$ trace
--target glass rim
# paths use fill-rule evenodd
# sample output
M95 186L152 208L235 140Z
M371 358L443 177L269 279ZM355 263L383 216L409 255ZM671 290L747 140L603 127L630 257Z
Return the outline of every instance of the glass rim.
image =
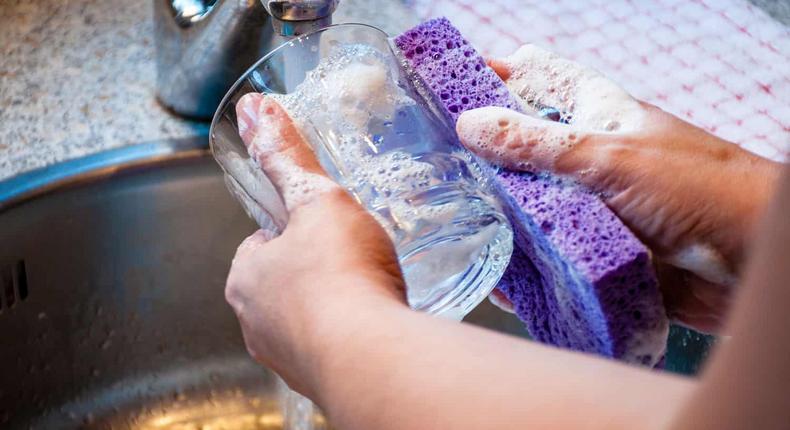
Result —
M233 95L249 76L256 69L275 55L287 49L289 45L319 33L338 28L351 27L370 29L380 33L385 39L389 39L389 34L377 27L368 24L360 23L342 23L338 24L334 24L314 30L294 38L283 43L264 55L248 68L233 84L228 90L218 105L213 115L209 131L209 138L210 144L213 143L215 129L229 100Z

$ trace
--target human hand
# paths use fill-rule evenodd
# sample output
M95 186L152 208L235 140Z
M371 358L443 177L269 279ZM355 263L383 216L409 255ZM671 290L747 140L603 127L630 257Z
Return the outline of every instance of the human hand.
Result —
M569 115L568 125L494 107L478 109L463 113L457 124L457 131L464 145L492 162L514 170L547 171L571 177L601 193L604 200L633 231L653 250L658 261L658 272L666 306L671 319L710 333L720 327L738 273L743 264L751 230L771 195L780 165L747 152L735 145L707 133L654 106L635 100L622 89L596 72L528 44L508 58L491 61L490 65L525 102L527 111L549 106Z
M328 335L324 336L343 315L363 307L370 308L385 303L405 306L404 283L394 248L382 227L338 185L328 178L288 115L275 101L260 94L246 94L236 106L240 133L251 154L279 191L289 212L289 222L281 236L274 238L269 232L259 231L246 239L239 247L233 261L226 286L226 298L239 318L248 352L258 361L277 372L294 389L312 397L316 394L312 383L320 379L314 376L315 362L324 355L311 353L324 350Z

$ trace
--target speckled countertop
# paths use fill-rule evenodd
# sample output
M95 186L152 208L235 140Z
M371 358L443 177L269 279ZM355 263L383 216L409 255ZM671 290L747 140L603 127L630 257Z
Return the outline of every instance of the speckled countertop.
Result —
M65 1L31 0L3 0L0 16L0 180L49 164L125 145L208 133L208 124L180 120L161 107L154 97L156 76L154 57L152 0L71 0ZM335 22L367 22L393 34L416 24L416 19L400 1L342 0L334 18Z
M155 77L152 0L125 1L121 0L0 0L0 156L0 181L25 171L104 150L132 144L207 133L208 124L180 120L162 108L154 99ZM397 33L416 23L417 19L407 6L410 0L341 0L334 22L363 22L378 26L391 34ZM790 24L790 0L749 0L782 22Z

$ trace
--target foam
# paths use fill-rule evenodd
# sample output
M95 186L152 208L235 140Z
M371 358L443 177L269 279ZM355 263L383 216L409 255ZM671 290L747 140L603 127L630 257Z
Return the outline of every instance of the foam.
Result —
M328 124L338 131L333 137L332 147L325 150L314 145L317 154L332 152L332 164L338 167L347 187L354 189L374 187L399 225L395 226L392 220L379 214L374 215L394 240L395 230L410 229L409 219L446 219L454 213L452 205L416 207L405 202L396 196L427 187L434 169L431 164L414 160L409 153L397 150L377 154L376 143L366 140L365 135L370 121L391 121L395 111L415 103L393 79L387 58L376 49L363 45L343 45L335 48L306 78L294 91L287 95L274 95L275 99L288 111L300 130L308 132L308 140L312 142L328 142L309 131L317 129L317 123Z
M478 109L473 112L465 112L459 117L457 131L461 139L469 149L500 166L516 170L551 170L559 156L571 149L581 140L582 134L560 123L547 123L547 121L530 117L506 108L492 106Z
M413 159L409 153L397 149L378 154L375 143L364 140L370 121L391 122L395 111L416 103L396 83L386 57L379 51L363 45L345 45L338 47L307 76L304 82L288 95L274 95L275 99L283 105L302 131L315 129L316 121L330 122L339 131L334 137L335 145L330 149L337 154L332 160L340 169L346 186L352 189L374 188L378 194L379 206L385 205L391 216L374 215L394 241L396 230L409 234L425 222L443 224L451 221L460 208L457 202L428 205L414 205L399 197L429 187L435 169L433 165ZM311 142L325 142L319 136L313 135Z
M390 119L395 110L414 103L398 85L393 78L387 58L380 51L365 45L343 45L337 47L314 69L308 73L304 81L290 94L276 96L293 118L304 126L310 126L309 122L317 120L317 113L323 114L323 120L332 121L335 126L349 135L359 135L359 130L364 130L371 118ZM335 148L341 151L354 151L353 156L357 156L360 145L355 141Z
M706 280L716 284L731 287L735 285L737 281L737 276L728 268L724 258L715 248L709 245L700 243L693 243L684 247L671 256L667 257L667 262L672 265L678 267L691 271Z
M389 94L393 92L391 88L386 69L380 64L351 63L340 69L333 69L319 70L319 77L323 72L322 87L329 91L320 91L324 105L340 107L339 117L350 127L357 129L363 129L372 116L384 117L391 116L395 105L386 97L373 97L369 95L380 94ZM298 91L301 95L305 91Z
M511 92L519 96L523 111L534 111L536 106L553 106L571 118L572 124L581 129L608 132L625 132L639 130L644 126L645 114L640 104L625 91L593 69L565 59L549 51L527 44L501 61L511 73L505 84Z

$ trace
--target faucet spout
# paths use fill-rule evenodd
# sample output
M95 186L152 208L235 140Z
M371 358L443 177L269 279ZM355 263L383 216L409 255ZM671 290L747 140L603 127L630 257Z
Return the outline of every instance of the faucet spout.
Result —
M331 17L339 0L154 0L155 22L155 37L157 57L157 91L160 102L180 115L197 119L210 119L223 96L236 79L259 58L288 39L331 24Z

